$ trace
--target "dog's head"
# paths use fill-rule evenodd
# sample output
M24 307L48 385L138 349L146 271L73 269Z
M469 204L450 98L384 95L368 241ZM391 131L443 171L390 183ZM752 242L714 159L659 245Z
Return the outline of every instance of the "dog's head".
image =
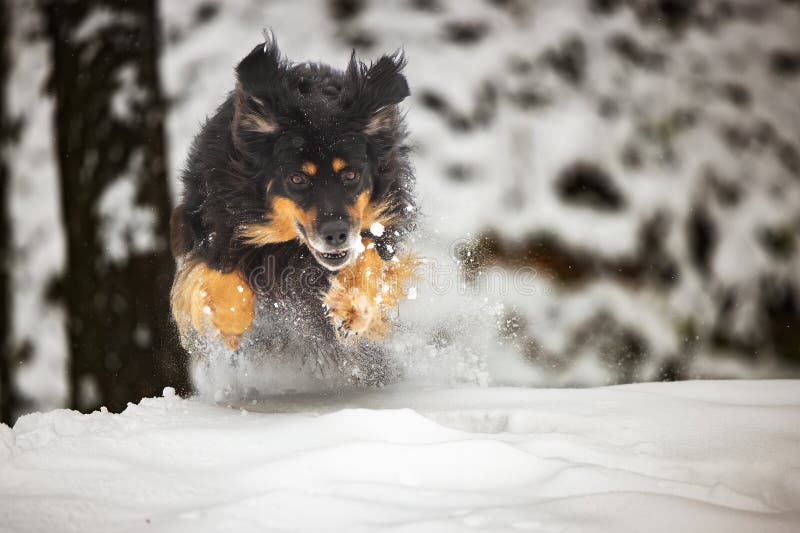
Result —
M351 261L361 243L360 234L376 222L389 222L381 218L387 213L386 199L379 194L387 185L380 182L403 134L397 105L409 94L407 82L401 72L404 65L402 54L384 56L369 66L352 57L344 72L319 64L292 64L283 59L272 37L251 52L237 67L238 82L234 98L233 139L237 148L257 174L264 211L256 221L242 225L238 235L247 245L260 245L297 239L305 242L317 262L329 270L340 269Z

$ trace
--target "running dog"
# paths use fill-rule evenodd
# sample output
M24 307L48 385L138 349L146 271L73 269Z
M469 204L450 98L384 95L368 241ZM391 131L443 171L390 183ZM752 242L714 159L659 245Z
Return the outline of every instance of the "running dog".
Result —
M397 106L409 95L403 54L385 55L369 66L352 55L344 72L320 63L292 63L285 60L271 34L236 66L236 86L195 138L182 177L182 200L171 216L171 246L179 266L171 293L172 312L186 347L191 336L199 334L218 339L230 350L237 350L244 335L258 327L255 320L260 312L263 323L272 323L273 337L292 331L324 352L335 353L354 339L381 340L391 328L390 310L403 298L417 261L403 243L414 227L415 206L403 115ZM276 345L272 337L264 348Z

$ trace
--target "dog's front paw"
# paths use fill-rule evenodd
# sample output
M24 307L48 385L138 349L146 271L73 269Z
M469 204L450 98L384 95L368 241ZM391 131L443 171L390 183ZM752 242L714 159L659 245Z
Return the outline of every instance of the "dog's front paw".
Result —
M346 338L354 334L377 340L384 338L389 331L388 310L398 304L399 300L405 296L405 285L412 277L419 260L413 255L407 254L389 261L383 261L373 246L368 246L356 259L352 264L339 271L331 280L331 287L322 297L322 302L326 309L328 318L340 338Z
M354 335L363 336L369 338L382 338L387 332L387 327L381 306L365 294L356 291L336 290L330 290L323 299L323 303L327 312L328 319L339 337L344 339Z
M238 346L240 336L249 329L255 316L254 295L241 272L237 271L225 273L212 269L203 263L200 262L184 266L178 274L172 289L172 311L182 335L185 336L190 325L198 332L204 333L209 325L230 349L234 349Z

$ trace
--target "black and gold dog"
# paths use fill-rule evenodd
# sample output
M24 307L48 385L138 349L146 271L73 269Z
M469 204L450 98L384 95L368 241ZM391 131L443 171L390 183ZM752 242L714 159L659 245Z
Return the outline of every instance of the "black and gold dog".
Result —
M402 243L414 226L413 176L408 161L405 126L398 106L410 93L402 71L405 61L401 53L385 56L369 66L352 56L344 72L318 63L289 63L281 54L271 34L236 67L237 86L195 138L183 176L182 204L174 210L171 222L172 250L180 266L171 293L172 310L185 346L191 350L190 338L200 335L221 340L229 350L241 350L242 338L249 338L251 348L266 354L285 345L287 336L305 339L316 358L337 356L357 339L380 339L389 331L389 312L404 295L405 286L417 262Z

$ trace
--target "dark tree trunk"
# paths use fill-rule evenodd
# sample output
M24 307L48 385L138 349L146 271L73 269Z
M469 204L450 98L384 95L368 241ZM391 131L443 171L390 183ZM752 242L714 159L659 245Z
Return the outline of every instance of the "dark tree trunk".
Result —
M10 250L12 238L8 209L8 199L10 184L9 169L3 157L5 150L1 150L11 140L10 121L7 114L5 93L9 68L8 61L9 23L8 19L9 11L4 0L0 0L0 422L10 424L14 411L14 396L12 388L12 359L10 314L11 304L9 280L10 276Z
M128 402L159 393L166 384L185 389L187 382L184 355L170 321L168 297L174 266L167 247L169 207L163 122L165 111L158 72L159 32L155 0L43 0L43 10L51 46L53 73L50 86L55 98L55 123L63 216L67 242L67 262L62 287L70 349L69 379L71 407L86 410L103 405L114 411L124 408ZM99 395L93 399L86 389L94 389Z

